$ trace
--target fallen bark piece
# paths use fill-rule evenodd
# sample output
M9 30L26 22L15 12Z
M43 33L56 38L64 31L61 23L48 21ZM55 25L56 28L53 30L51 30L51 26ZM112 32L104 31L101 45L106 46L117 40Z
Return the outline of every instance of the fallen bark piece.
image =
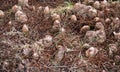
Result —
M12 12L15 13L19 10L21 11L22 10L21 6L15 5L12 7Z
M82 32L86 32L90 30L90 26L89 25L85 25L79 30Z
M99 9L100 7L100 2L99 1L95 1L93 5L96 9Z
M23 6L28 6L28 0L18 0L18 5Z
M71 18L71 20L75 22L76 20L77 22L77 18L76 15L72 15Z
M1 9L0 11L0 18L3 18L5 15L3 11Z
M59 20L55 20L53 25L53 29L57 29L60 28L60 21Z
M59 45L58 47L58 51L56 55L55 56L55 61L58 63L63 59L64 55L64 54L66 50L63 46Z
M29 31L28 27L25 23L22 28L22 31L25 33Z
M106 35L104 30L99 30L95 31L87 31L85 37L86 41L90 43L91 42L103 43L106 39Z
M100 30L104 30L104 26L101 22L97 22L95 26L96 26L96 28Z
M112 54L117 52L117 45L115 44L111 44L107 45L109 46L109 55L112 56L114 55Z
M115 39L120 40L120 32L116 33L117 32L113 32Z
M50 10L48 6L47 5L44 9L44 14L49 14L50 12Z
M53 21L54 20L59 20L60 21L61 20L60 15L59 15L55 13L51 15Z
M97 32L96 30L97 40L98 43L103 43L106 39L106 34L104 30L98 30Z
M87 31L85 37L86 41L89 42L95 42L96 40L96 36L97 38L96 33L95 31Z
M43 37L43 43L45 47L48 47L52 45L53 43L53 37L49 35L46 35L44 39Z
M22 23L27 22L28 18L27 18L26 14L21 11L17 11L15 14L15 20Z
M98 49L93 47L90 47L86 52L86 56L89 57L93 57L98 53Z

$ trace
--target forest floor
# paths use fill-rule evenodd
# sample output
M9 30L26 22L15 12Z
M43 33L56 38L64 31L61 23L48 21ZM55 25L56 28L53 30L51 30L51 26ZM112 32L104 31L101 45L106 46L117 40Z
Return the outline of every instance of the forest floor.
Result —
M16 20L15 14L17 14L12 11L13 6L18 4L18 0L0 0L0 10L4 11L5 14L4 17L0 17L0 72L120 72L120 6L119 2L107 2L107 5L103 3L103 1L99 2L101 3L99 8L98 9L96 4L94 6L95 2L82 2L85 4L80 4L80 7L78 2L76 5L76 0L70 2L66 2L63 0L58 0L48 1L46 0L45 2L38 0L29 0L29 6L26 6L22 7L22 11L26 14L27 18L27 22L21 22ZM47 5L50 9L50 12L46 14L45 12L45 8ZM24 32L23 26L26 25L28 28L27 32ZM58 16L54 18L55 17L53 15ZM42 8L39 7L41 6Z

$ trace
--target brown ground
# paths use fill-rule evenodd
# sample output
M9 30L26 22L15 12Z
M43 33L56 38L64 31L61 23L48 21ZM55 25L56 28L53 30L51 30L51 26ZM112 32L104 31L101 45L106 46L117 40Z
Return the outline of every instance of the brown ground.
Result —
M36 13L37 9L34 11L29 9L25 7L24 10L27 15L29 19L26 23L29 27L30 31L28 34L23 34L21 28L22 30L23 23L16 22L15 20L14 13L9 12L9 10L13 5L17 4L17 0L0 0L0 10L6 11L5 12L5 17L2 19L0 19L0 72L105 72L120 72L120 45L118 40L114 38L113 33L111 32L115 31L119 32L120 28L114 29L110 25L106 25L103 20L103 22L105 27L105 31L107 35L107 38L105 42L100 44L98 43L90 43L90 45L95 47L99 49L100 50L96 56L92 58L86 58L85 53L86 49L82 48L82 45L87 41L84 41L84 36L86 35L80 32L80 28L85 24L85 25L89 25L91 26L91 30L96 30L94 26L95 22L94 20L90 18L86 18L84 19L78 16L76 17L78 18L77 22L71 22L69 18L69 16L73 13L65 11L66 14L64 15L61 14L61 19L62 24L68 23L65 25L66 33L63 37L59 37L59 32L53 32L52 29L53 21L49 15L47 19L44 15L43 12L39 13ZM46 47L42 50L37 49L37 48L38 47L33 45L47 34L53 36L54 41L52 46ZM73 51L67 52L65 52L63 59L58 63L54 63L55 57L55 55L58 51L57 45L61 45L66 46L70 48L74 47ZM31 5L35 5L36 9L39 6L44 6L48 5L50 8L54 8L58 6L63 4L63 0L56 0L56 2L50 2L48 1L47 3L39 2L39 0L32 0L28 2ZM111 11L110 12L110 13L105 12L105 10L103 10L105 15L104 15L103 19L105 19L108 17L116 17L116 16L120 18L120 4L116 4L118 5L110 6ZM117 51L112 55L114 56L109 56L109 52L108 45L112 43L116 43L117 45ZM26 57L23 53L24 48L30 48L31 50L30 54ZM37 59L33 57L34 52L35 53L40 53L38 58ZM77 40L77 44L71 46L72 42ZM7 25L10 20L12 21L12 25ZM15 34L7 34L11 32L12 32L12 30ZM16 31L15 31L11 28L15 27ZM17 31L21 33L15 33ZM79 46L78 43L82 43Z

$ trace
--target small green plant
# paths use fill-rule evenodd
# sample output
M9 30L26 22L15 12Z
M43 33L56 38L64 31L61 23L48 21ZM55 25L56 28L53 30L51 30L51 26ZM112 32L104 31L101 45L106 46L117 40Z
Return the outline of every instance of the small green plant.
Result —
M12 9L10 9L6 12L9 14L13 13L12 12Z
M69 2L67 1L64 2L67 7L73 6L73 4L70 0Z
M67 9L68 11L72 9L73 9L73 3L71 2L66 2L68 1L64 2L64 6L59 6L56 8L51 10L51 14L56 13L64 13Z

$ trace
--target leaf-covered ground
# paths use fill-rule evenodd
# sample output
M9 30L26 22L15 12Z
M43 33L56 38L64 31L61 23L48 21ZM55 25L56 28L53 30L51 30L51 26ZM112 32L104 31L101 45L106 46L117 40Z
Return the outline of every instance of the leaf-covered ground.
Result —
M0 0L0 10L4 11L5 15L3 15L5 16L0 18L0 72L120 72L120 6L119 2L107 2L107 4L103 3L103 1L100 1L100 5L95 5L95 1L93 2L86 1L81 3L76 3L77 1L76 0L69 2L62 0L51 1L33 0L29 0L29 6L23 6L22 8L22 12L24 12L27 17L27 21L23 22L16 20L16 11L14 14L12 7L17 4L20 3L16 0ZM47 5L50 9L49 13L45 12L45 9ZM28 29L29 30L24 32L23 26L27 25Z

